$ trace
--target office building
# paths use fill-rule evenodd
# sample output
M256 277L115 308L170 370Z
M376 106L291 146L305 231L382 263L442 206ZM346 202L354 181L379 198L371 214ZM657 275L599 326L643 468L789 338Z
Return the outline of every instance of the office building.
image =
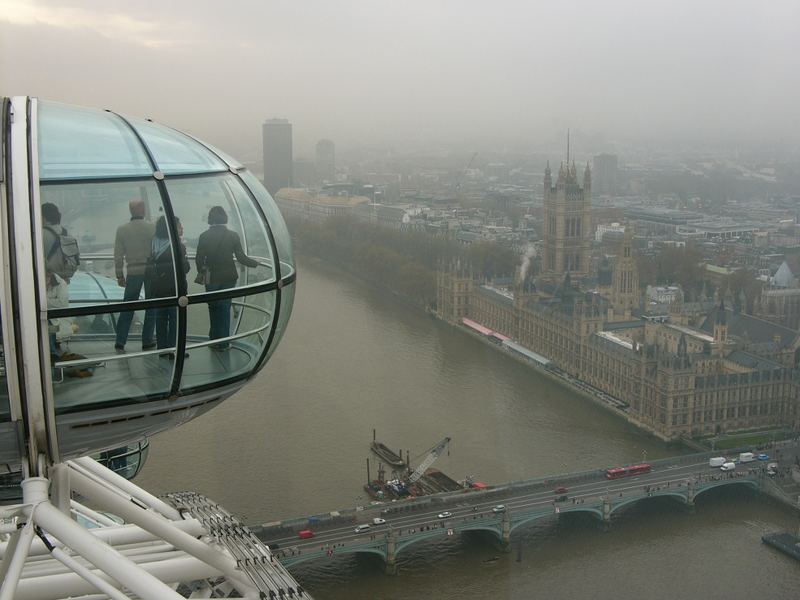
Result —
M293 159L292 138L292 126L287 119L269 119L264 122L262 130L264 173L264 185L273 197L281 189L292 185L292 163Z
M593 158L594 190L596 195L607 195L612 196L616 195L616 183L618 164L618 160L616 155L608 154L601 154Z
M323 139L318 142L316 146L316 165L317 175L321 183L333 183L335 180L335 145L331 140Z

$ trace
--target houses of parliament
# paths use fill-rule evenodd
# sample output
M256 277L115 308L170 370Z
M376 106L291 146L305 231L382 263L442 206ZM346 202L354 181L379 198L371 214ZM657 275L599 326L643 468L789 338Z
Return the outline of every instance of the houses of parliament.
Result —
M502 284L475 279L468 266L457 264L444 265L437 273L437 317L458 325L466 318L489 328L551 361L550 365L627 405L626 414L631 422L665 440L770 428L799 428L796 370L800 361L800 338L797 331L743 313L724 299L685 303L681 296L671 303L666 314L648 315L644 310L632 244L633 232L628 226L617 250L611 277L600 277L590 266L591 173L588 164L581 178L574 164L562 164L554 181L549 165L544 174L543 225L538 274L520 267L514 281Z

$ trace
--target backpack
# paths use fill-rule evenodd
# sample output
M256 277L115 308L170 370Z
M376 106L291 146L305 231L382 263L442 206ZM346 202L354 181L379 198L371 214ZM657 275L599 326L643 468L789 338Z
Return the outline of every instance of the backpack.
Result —
M153 253L148 258L146 262L144 279L145 283L145 293L147 297L161 297L175 295L174 267L173 266L171 249L168 245L157 254Z
M56 274L68 282L77 270L80 263L79 249L77 240L62 229L62 233L58 233L55 229L45 226L54 236L54 242L47 254L46 259L46 269Z

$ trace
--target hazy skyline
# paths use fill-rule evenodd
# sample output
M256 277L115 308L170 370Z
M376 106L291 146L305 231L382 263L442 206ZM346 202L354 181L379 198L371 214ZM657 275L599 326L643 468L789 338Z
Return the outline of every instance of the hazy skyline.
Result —
M274 116L288 118L294 125L296 155L313 156L313 144L320 138L332 138L339 147L408 141L533 146L569 127L610 140L715 142L799 143L800 127L796 108L800 102L800 50L795 31L800 19L800 2L775 2L757 6L743 1L668 2L474 3L429 0L386 3L363 0L245 3L213 3L202 0L162 2L0 0L0 94L33 95L52 100L106 108L159 121L191 132L248 160L260 156L261 122Z

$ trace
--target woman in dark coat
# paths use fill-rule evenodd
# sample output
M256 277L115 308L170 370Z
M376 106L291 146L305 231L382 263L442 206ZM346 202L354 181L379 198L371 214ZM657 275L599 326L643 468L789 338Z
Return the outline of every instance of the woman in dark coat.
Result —
M165 216L161 216L156 223L155 233L151 246L151 254L148 264L146 282L147 298L172 297L176 295L176 281L168 229ZM175 306L155 309L156 337L157 349L174 347L176 342L177 320L177 310ZM182 280L184 290L186 286L186 274L190 268L184 244L179 241L180 255L177 260L180 266L178 270L179 276ZM182 235L182 226L177 216L175 222L178 235Z
M250 258L244 253L239 236L236 232L229 230L226 226L228 219L223 206L215 206L210 209L208 216L209 229L202 233L199 238L196 257L198 273L205 269L209 272L205 291L211 292L234 287L239 276L233 257L244 266L253 268L258 266L258 262ZM208 302L210 326L209 339L218 339L230 336L231 298ZM230 343L226 341L210 346L216 350L227 350Z

